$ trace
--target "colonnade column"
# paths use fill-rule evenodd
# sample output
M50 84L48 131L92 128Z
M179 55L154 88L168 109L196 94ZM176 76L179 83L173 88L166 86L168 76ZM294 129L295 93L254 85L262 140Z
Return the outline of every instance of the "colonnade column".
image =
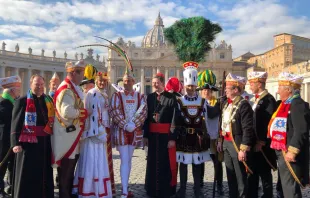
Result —
M305 83L304 86L304 92L303 90L304 94L304 100L309 103L309 95L310 93L308 92L309 90L309 86L308 88L309 84L310 83Z
M6 67L4 66L0 66L0 78L4 78L5 76L5 71Z
M180 69L178 67L176 70L176 75L179 80L180 78Z
M168 74L168 68L165 67L165 82L167 83L169 77Z
M156 74L157 68L155 67L153 67L152 72L152 76L155 76Z
M145 87L144 83L145 79L144 80L145 76L144 69L145 68L141 67L141 79L140 83L141 81L140 86L141 86L140 89L140 93L143 94L145 93Z
M27 68L25 72L26 72L25 79L25 90L24 88L25 92L26 94L27 92L30 87L30 81L32 74L33 70L31 68Z

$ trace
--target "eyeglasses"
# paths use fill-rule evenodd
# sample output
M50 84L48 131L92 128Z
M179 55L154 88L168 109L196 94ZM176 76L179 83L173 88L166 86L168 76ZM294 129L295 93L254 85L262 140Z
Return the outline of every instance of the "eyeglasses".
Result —
M74 70L75 73L80 74L82 72L84 72L84 70Z

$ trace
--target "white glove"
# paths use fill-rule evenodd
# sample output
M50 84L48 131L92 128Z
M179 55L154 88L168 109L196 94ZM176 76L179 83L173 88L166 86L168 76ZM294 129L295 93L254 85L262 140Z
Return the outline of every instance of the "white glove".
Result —
M130 122L126 125L125 130L129 132L133 132L134 131L136 127L134 123L132 122Z
M107 142L107 133L104 133L98 136L96 136L97 138L103 142Z

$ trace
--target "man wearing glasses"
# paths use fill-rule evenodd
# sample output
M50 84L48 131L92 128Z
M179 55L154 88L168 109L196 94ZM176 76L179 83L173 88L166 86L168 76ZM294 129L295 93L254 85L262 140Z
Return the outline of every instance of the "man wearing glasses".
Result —
M55 93L54 99L55 107L55 119L52 138L53 157L52 162L53 167L60 167L59 176L59 198L66 198L73 197L72 192L74 172L79 152L78 150L79 146L78 144L84 128L85 120L88 114L86 109L84 109L83 98L83 93L79 86L78 86L83 79L85 66L86 66L83 59L75 63L67 62L65 66L67 77L60 85Z

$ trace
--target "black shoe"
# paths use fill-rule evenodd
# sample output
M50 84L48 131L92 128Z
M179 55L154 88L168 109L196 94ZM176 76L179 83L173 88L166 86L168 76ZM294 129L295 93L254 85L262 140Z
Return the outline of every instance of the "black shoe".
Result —
M186 192L186 188L180 188L177 192L175 197L178 198L185 198Z
M11 198L11 196L5 192L1 192L0 194L0 198Z
M277 192L276 198L284 198L284 196L282 192L278 191Z
M223 186L221 185L217 185L217 190L218 194L222 196L223 194L224 196Z
M195 198L204 198L204 196L200 189L199 190L195 190L194 192Z
M5 188L5 192L10 195L12 194L12 186L8 186Z

